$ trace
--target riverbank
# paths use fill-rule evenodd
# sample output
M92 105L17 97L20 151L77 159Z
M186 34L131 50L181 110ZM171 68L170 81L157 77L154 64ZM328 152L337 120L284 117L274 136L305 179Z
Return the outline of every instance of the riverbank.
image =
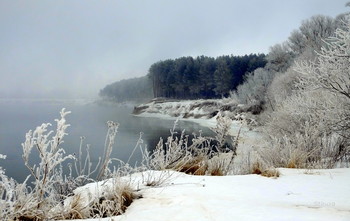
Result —
M250 151L250 149L256 147L258 143L261 143L261 134L253 127L257 125L252 118L246 117L256 112L252 111L259 109L258 107L241 105L232 100L228 99L197 100L176 100L154 99L149 102L134 107L133 115L137 117L144 117L171 120L189 121L208 128L213 128L217 125L216 117L219 112L223 115L232 119L232 124L229 133L232 137L236 137L239 133L239 144L238 149L246 151Z
M350 195L350 190L346 184L350 182L350 168L317 170L277 168L280 174L279 178L268 178L254 174L229 176L195 176L173 171L147 171L142 173L132 174L129 179L143 197L134 201L124 214L112 218L112 220L145 220L159 221L169 220L174 221L181 220L213 220L217 221L232 220L319 220L350 220L350 203L348 199ZM202 126L212 128L216 126L216 117L210 114L216 111L212 106L206 108L210 111L204 112L204 108L194 107L198 102L173 101L140 105L142 111L134 116L171 120L188 121L199 124ZM230 134L235 137L240 129L240 140L238 149L245 150L252 148L262 142L259 132L247 126L243 119L237 119L232 122ZM150 175L152 180L162 180L161 185L152 187L145 185L145 180L149 180ZM240 155L238 154L235 164L239 163L238 159ZM100 220L111 220L108 217ZM203 116L198 117L198 113Z
M220 196L221 191L211 190L201 191L199 187L195 188L189 199L196 199L196 193L200 194L201 198L212 199L207 201L200 201L196 204L205 207L211 205L209 202L221 199L229 199L232 195L232 201L223 203L231 206L211 210L207 208L200 211L188 211L184 208L180 209L187 211L188 215L197 220L229 220L233 219L246 220L343 220L350 219L350 212L348 203L342 205L345 201L346 197L350 197L350 192L345 190L341 180L335 177L341 172L344 179L349 179L350 168L340 169L321 170L293 169L277 168L281 175L275 180L270 178L258 177L255 175L251 175L219 177L208 177L202 178L202 182L209 180L216 182L216 187L227 193ZM237 167L242 161L242 152L244 154L260 147L263 140L260 133L249 125L252 121L247 121L247 115L252 114L251 109L234 103L224 102L221 100L215 100L210 102L203 100L197 101L160 101L162 102L153 101L139 106L143 110L136 116L143 117L153 117L163 119L189 121L211 128L215 127L216 123L216 119L214 115L220 111L225 115L233 119L230 131L231 136L236 136L240 130L238 153L234 163ZM281 190L287 192L275 195L274 190ZM321 186L316 183L325 178L324 182ZM185 175L189 180L198 178ZM236 189L236 192L229 193L232 189ZM152 217L154 221L159 217ZM235 185L230 185L231 180ZM228 190L223 187L228 185ZM341 198L333 197L337 195ZM182 190L176 190L177 193Z
M95 182L76 188L65 201L58 204L50 210L48 214L57 214L58 219L106 216L107 212L113 212L111 217L105 218L89 218L84 220L95 221L100 220L111 221L124 220L128 221L137 220L169 220L173 221L180 220L293 220L350 220L350 204L348 200L350 196L348 185L350 181L350 168L317 170L305 169L293 169L277 168L278 176L266 177L252 173L250 165L255 163L251 150L261 146L261 138L259 132L246 126L244 120L234 120L230 129L230 134L235 137L240 129L237 153L232 162L232 171L227 176L197 176L164 169L157 170L133 169L126 165L121 174L114 174L113 178L99 182ZM220 115L210 118L205 117L197 118L190 117L186 118L175 117L165 114L144 112L135 116L139 117L172 120L189 121L207 127L215 127ZM217 159L220 165L225 162L225 156L232 156L223 154L223 158L208 158L208 161ZM114 213L114 206L120 209L120 213ZM126 121L134 120L140 121L141 119L132 117ZM241 172L248 168L249 172L243 173ZM125 200L128 196L133 198L130 200ZM159 125L162 120L155 120Z
M215 117L219 112L233 120L242 121L246 121L247 124L254 125L254 123L251 118L247 118L247 115L255 115L259 114L262 110L262 106L258 104L254 105L246 105L238 104L235 100L228 98L219 99L197 100L171 100L160 98L156 98L145 104L144 103L134 107L133 114L138 115L145 113L152 114L159 114L172 117L179 117L184 119L191 118L198 119L202 118L207 119Z
M126 178L138 191L142 198L136 199L124 213L118 216L101 219L85 219L91 221L97 220L110 221L134 221L138 220L149 221L168 221L198 220L209 221L246 220L252 221L259 220L280 221L289 220L308 221L312 220L323 221L333 220L338 221L350 219L350 190L347 185L350 181L350 169L305 170L301 169L280 169L281 176L276 179L268 178L257 175L225 176L194 176L172 171L149 171L134 174ZM96 188L102 190L106 182L102 182L79 188L76 192L96 192ZM161 185L154 187L145 185L145 181L150 177L154 180L160 178L164 181Z

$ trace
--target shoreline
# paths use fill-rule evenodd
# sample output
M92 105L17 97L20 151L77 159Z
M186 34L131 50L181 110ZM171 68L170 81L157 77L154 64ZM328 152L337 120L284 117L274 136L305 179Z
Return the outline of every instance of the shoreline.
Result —
M243 148L252 148L256 146L262 138L262 134L259 132L255 130L251 130L246 126L243 125L243 123L234 120L232 123L231 128L229 132L230 136L235 137L236 137L240 129L239 142L239 147ZM140 114L131 114L136 117L147 118L157 118L163 120L171 120L175 121L175 120L191 122L210 129L216 126L216 121L215 117L206 119L204 118L193 118L173 117L169 115L157 113L150 113L144 112Z

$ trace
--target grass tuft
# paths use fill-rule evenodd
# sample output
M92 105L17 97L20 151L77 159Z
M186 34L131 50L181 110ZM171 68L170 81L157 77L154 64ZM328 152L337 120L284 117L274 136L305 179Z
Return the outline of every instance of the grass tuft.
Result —
M262 164L258 162L255 162L252 167L252 169L251 173L267 177L271 177L276 178L280 176L280 172L275 168L272 167L268 168L264 168Z

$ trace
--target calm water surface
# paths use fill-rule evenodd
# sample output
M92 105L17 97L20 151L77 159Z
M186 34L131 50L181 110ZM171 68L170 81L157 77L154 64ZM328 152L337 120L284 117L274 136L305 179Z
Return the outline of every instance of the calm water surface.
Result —
M112 156L127 161L138 139L141 131L143 134L143 145L152 150L158 142L160 137L166 138L169 134L169 129L173 127L173 121L153 118L143 118L131 116L132 106L112 105L103 105L95 103L88 103L79 101L54 101L32 100L0 100L0 153L7 155L7 160L0 160L0 166L6 169L6 174L20 182L22 182L29 173L28 169L24 165L22 158L22 149L21 144L25 139L25 133L29 130L35 128L43 123L52 123L53 125L50 129L54 130L56 125L54 119L60 118L59 112L64 107L73 113L66 116L67 123L71 125L67 130L68 135L65 137L63 147L67 153L77 153L79 146L81 136L86 136L84 148L87 143L91 145L90 150L93 162L97 162L99 156L103 154L104 144L107 130L106 121L111 120L120 123ZM178 128L179 131L185 129L187 134L191 134L202 130L205 135L211 134L210 130L193 123L180 121ZM130 163L134 163L140 161L141 153L136 151ZM38 158L33 151L32 161L37 161Z

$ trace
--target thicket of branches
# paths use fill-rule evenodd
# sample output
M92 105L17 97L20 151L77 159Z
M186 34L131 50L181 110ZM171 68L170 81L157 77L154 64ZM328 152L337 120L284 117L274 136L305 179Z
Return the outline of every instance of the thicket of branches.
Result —
M341 14L334 19L330 17L321 15L314 16L307 20L303 21L299 29L293 31L288 39L283 43L272 46L266 58L267 62L266 66L262 69L258 69L246 75L242 84L238 86L234 96L242 103L249 104L263 104L265 108L275 109L275 105L279 105L276 100L280 93L290 93L290 90L294 90L294 83L288 84L283 83L287 80L293 81L299 74L295 73L293 65L297 61L315 61L317 54L325 44L324 40L334 35L335 30L338 28L344 28L344 22L345 14ZM285 84L285 86L281 87L280 84ZM275 85L271 89L271 84ZM281 76L286 74L289 76ZM286 79L281 81L282 78Z
M299 29L293 32L286 43L272 47L267 57L268 62L264 69L259 69L248 75L243 84L238 86L234 96L244 103L260 103L266 111L260 116L260 121L263 125L262 130L267 138L268 145L259 151L266 164L277 167L318 168L332 168L343 163L348 164L350 160L350 69L350 20L349 15L343 14L334 19L324 16L315 16L303 22Z

